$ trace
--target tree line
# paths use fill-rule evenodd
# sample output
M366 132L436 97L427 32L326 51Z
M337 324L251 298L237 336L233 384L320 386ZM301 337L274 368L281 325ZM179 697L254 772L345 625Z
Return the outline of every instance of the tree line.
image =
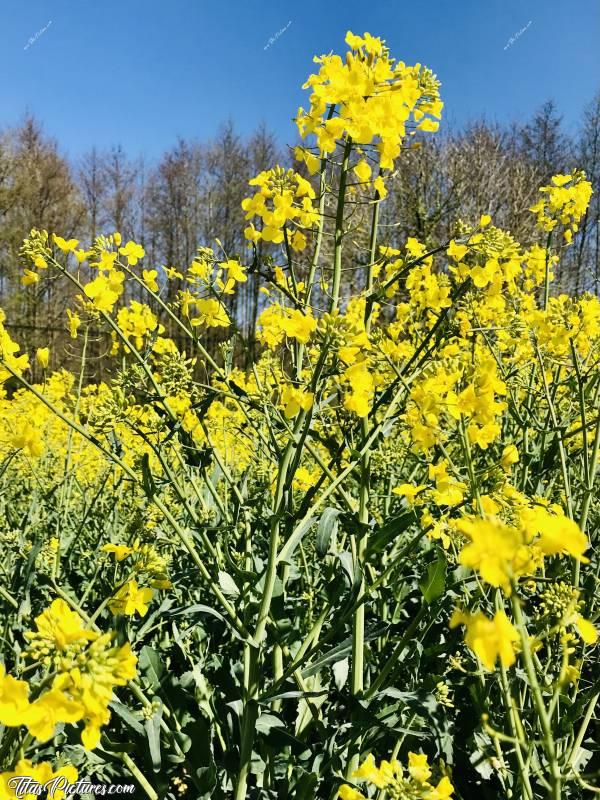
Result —
M16 337L29 350L44 341L52 347L68 348L64 312L72 297L60 280L25 288L20 283L19 247L32 226L89 242L100 234L117 230L145 246L145 267L169 266L186 269L200 245L214 245L216 238L223 253L248 257L243 231L247 224L240 203L248 193L248 179L275 164L293 166L293 148L283 148L263 124L249 137L241 137L231 121L223 124L214 138L206 142L180 139L154 163L131 157L118 145L102 151L94 147L78 159L68 159L35 118L28 116L20 124L0 134L0 306L18 329ZM526 210L537 201L537 190L554 174L582 168L597 190L572 246L565 251L556 280L556 291L600 293L600 92L585 110L575 135L567 135L554 103L548 102L523 124L502 125L481 120L460 129L439 134L404 152L382 207L382 240L399 247L412 235L434 247L452 236L456 219L477 220L482 213L490 213L496 225L506 228L523 244L531 238L534 217ZM230 314L252 348L261 301L258 276L253 273L230 300ZM345 293L354 291L352 261L360 261L368 233L359 212L346 248ZM108 344L100 332L90 351L97 357L98 369ZM207 343L213 351L220 343L215 331ZM175 292L178 286L170 283L166 289Z

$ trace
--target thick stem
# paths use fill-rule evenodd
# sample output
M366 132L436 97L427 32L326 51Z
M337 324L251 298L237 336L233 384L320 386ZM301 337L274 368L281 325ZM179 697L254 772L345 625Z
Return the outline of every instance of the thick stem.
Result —
M552 730L551 720L543 698L534 663L528 632L524 620L519 599L513 589L512 600L513 614L521 640L522 654L529 685L543 738L543 745L548 762L550 773L550 785L549 800L561 800L561 788L562 778Z
M363 451L360 463L359 522L361 529L358 540L353 548L355 559L355 569L361 572L361 584L360 595L364 590L364 567L368 541L369 506L371 477L370 472L370 447ZM357 607L353 620L352 649L352 670L351 683L352 693L356 696L361 696L364 690L365 668L364 660L365 640L365 603ZM377 195L374 204L370 237L369 262L366 279L366 292L367 296L371 293L373 285L373 274L379 218L379 201ZM348 763L348 775L352 774L358 766L360 758L360 746L358 746L356 752L352 753ZM370 430L369 414L361 419L362 442L368 441ZM371 330L372 305L365 306L364 325L367 336Z
M235 800L243 800L246 796L247 782L250 770L258 709L257 699L259 689L258 682L259 676L258 669L261 659L261 653L277 576L280 519L282 514L288 478L288 470L295 452L298 434L303 424L306 412L300 412L296 420L294 434L289 440L278 466L278 476L271 519L268 558L264 578L263 591L256 625L252 640L245 649L244 668L244 705L242 719L240 754L240 765L235 792Z
M342 248L344 232L343 228L346 186L349 161L352 145L352 140L348 137L344 147L339 186L334 239L335 243L333 279L330 312L332 312L338 308L341 281L342 261Z

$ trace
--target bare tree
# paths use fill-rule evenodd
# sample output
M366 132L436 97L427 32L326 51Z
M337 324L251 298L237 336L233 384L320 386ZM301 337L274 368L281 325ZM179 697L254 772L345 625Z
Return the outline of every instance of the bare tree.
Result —
M103 230L107 223L106 209L108 188L108 179L105 160L94 146L90 151L81 158L77 172L77 178L85 202L88 221L88 228L86 232L91 242Z

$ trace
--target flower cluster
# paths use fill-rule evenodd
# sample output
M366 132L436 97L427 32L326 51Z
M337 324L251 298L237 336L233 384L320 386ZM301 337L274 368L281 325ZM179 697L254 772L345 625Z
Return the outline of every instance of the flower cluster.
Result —
M27 682L7 675L0 666L0 723L10 727L26 726L30 734L42 742L52 738L58 723L84 723L81 740L86 749L92 750L98 745L101 729L110 719L109 705L114 687L126 685L136 674L136 657L132 652L128 643L120 647L112 645L113 633L101 634L84 626L82 618L61 599L56 599L36 620L37 630L26 634L29 642L26 657L45 666L54 676L50 685L40 691L32 702L29 698L30 688Z
M400 153L402 141L406 135L415 131L433 132L437 130L443 105L439 98L439 83L431 71L419 65L408 66L393 59L383 41L366 33L361 37L348 32L346 42L351 49L344 59L338 55L324 55L314 59L320 65L318 73L311 75L303 87L311 90L309 111L299 108L296 122L301 136L315 134L318 153L324 155L333 153L339 140L351 141L363 147L374 147L381 170L391 170ZM354 168L361 183L370 180L372 169L364 156ZM318 158L307 150L303 159L311 171L316 171ZM385 185L381 176L377 175L373 185L381 197L385 196Z
M283 342L285 338L293 339L305 345L317 328L317 322L310 312L305 313L298 309L293 309L276 303L269 306L262 312L257 321L259 341L265 344L272 349Z
M514 665L516 659L516 645L519 641L519 634L504 611L497 611L491 620L479 611L471 613L456 609L450 621L450 627L453 628L463 624L466 628L465 642L488 670L493 671L498 658L504 668Z
M592 193L592 185L586 178L585 173L576 169L572 174L562 174L554 176L550 185L541 187L540 192L545 196L529 210L536 214L538 226L543 230L549 232L553 231L558 224L565 226L564 237L567 243L571 242L573 235L578 229L578 224L587 209Z
M152 335L156 336L164 334L164 327L158 323L157 318L148 305L132 300L128 306L120 308L117 314L117 323L124 336L133 343L137 350L142 349L146 340ZM120 342L113 331L114 351L118 350Z
M446 775L442 776L435 786L430 782L432 771L426 755L409 752L408 757L408 764L406 768L396 759L389 761L384 760L377 766L373 756L369 755L351 777L364 781L380 790L385 790L387 796L396 800L448 800L453 796L454 788L450 780ZM338 796L343 800L366 800L365 795L349 785L345 784L339 788Z
M310 182L294 171L277 166L270 170L264 171L249 181L250 185L258 187L254 195L243 200L242 205L247 221L257 216L261 221L261 225L258 229L251 223L245 230L245 237L252 242L264 241L277 244L285 242L295 251L303 251L306 246L306 236L303 230L310 230L318 220L318 211L313 204L315 192Z
M483 518L465 517L458 522L457 527L467 537L468 542L461 551L459 559L462 564L477 570L484 581L493 587L501 587L507 595L511 593L512 583L525 575L533 575L540 566L544 557L567 554L581 561L586 560L583 554L589 545L587 538L574 521L565 516L560 507L552 510L533 505L522 509L517 525L507 524L494 516Z
M14 374L21 375L29 366L29 356L25 354L18 355L21 347L13 340L4 326L5 318L4 310L0 309L0 399L4 392L2 384Z

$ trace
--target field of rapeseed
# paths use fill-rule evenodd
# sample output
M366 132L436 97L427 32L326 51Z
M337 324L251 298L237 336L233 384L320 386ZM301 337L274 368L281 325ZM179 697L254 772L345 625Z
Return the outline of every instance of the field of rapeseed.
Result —
M275 166L252 179L244 203L248 252L242 255L201 247L193 263L159 268L145 262L143 246L113 233L84 244L53 231L32 230L22 247L24 291L67 280L73 295L65 325L79 358L80 371L48 370L51 355L42 341L36 353L22 352L0 311L0 800L18 797L14 776L29 776L59 800L79 776L110 784L132 781L138 798L314 798L428 800L583 798L599 792L598 721L598 507L596 479L600 449L600 302L596 296L555 296L552 276L589 203L592 188L582 171L558 175L538 192L535 241L518 242L490 218L456 220L454 237L439 248L410 237L400 250L389 247L378 217L387 183L403 150L436 133L442 111L438 80L426 67L395 61L380 38L347 34L347 54L321 56L305 85L309 100L295 120L303 143L295 152L298 172ZM244 346L227 306L249 274L260 276L264 298L258 323L259 353L242 369L236 354ZM101 327L112 338L110 381L96 384L85 379L90 331ZM208 328L221 328L225 339L216 357L202 344Z

